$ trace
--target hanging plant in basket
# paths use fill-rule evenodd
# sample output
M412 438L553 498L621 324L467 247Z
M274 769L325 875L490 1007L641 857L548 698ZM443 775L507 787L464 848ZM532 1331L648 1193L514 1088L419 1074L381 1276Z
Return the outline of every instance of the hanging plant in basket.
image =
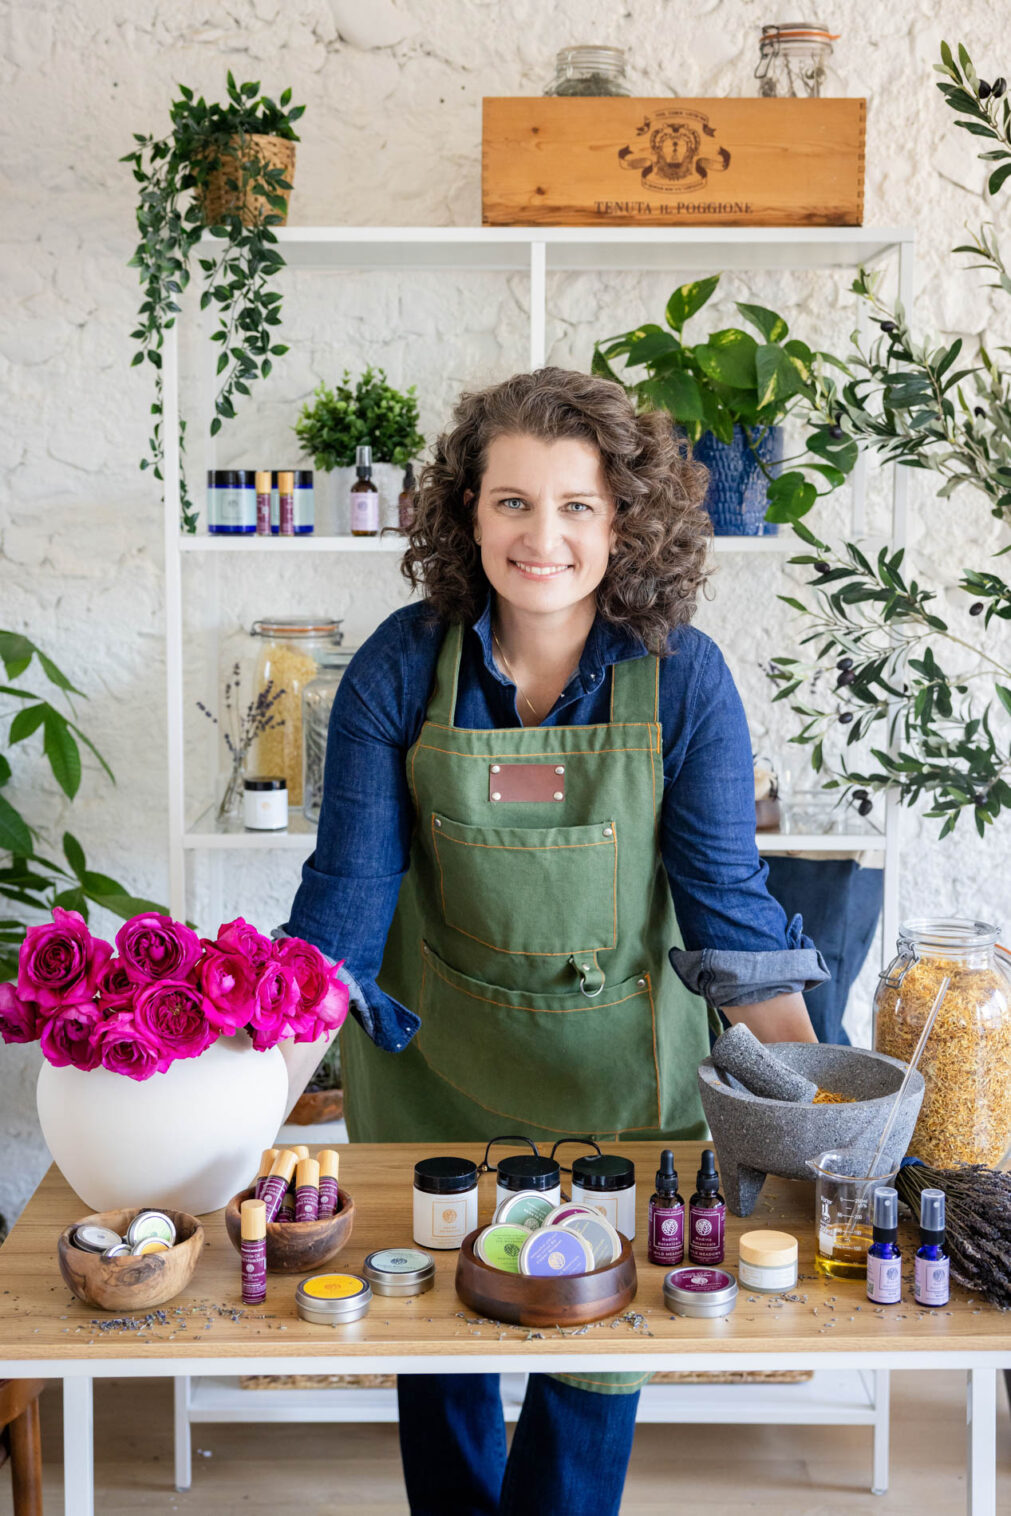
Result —
M136 149L119 160L130 163L140 188L136 214L140 240L129 266L138 268L144 295L132 338L138 345L132 364L150 363L155 371L154 423L142 465L162 480L164 455L162 352L165 334L180 312L179 298L189 283L192 251L207 229L219 240L199 262L205 277L200 309L217 306L218 324L211 340L221 346L217 361L218 388L210 435L235 415L235 397L248 395L251 381L269 376L272 358L285 354L287 347L272 340L281 321L281 294L269 285L284 263L273 228L286 222L298 136L293 128L306 106L290 106L292 89L285 89L278 102L260 94L259 81L237 84L231 72L227 74L227 104L208 103L183 84L170 108L172 130L162 139L135 133ZM185 421L180 420L180 478L181 526L194 532L198 516L187 490L184 466Z

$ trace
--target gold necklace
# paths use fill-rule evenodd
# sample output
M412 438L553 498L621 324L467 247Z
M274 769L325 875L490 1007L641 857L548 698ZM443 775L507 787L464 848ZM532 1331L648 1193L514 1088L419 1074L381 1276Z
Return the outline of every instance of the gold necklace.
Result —
M537 711L528 697L520 687L509 663L497 634L493 628L492 632L493 642L501 659L504 670L512 681L517 691L525 702L535 720L539 719Z

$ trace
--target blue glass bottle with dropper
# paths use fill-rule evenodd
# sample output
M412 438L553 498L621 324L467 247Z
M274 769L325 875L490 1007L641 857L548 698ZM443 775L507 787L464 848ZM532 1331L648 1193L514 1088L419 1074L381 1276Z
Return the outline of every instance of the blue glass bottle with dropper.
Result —
M945 1191L938 1189L924 1189L921 1194L920 1228L921 1244L915 1256L915 1300L920 1305L933 1307L947 1305L950 1295L950 1261L945 1245Z
M879 1186L873 1192L873 1238L867 1259L867 1295L869 1300L880 1305L899 1303L901 1299L901 1252L897 1243L898 1225L898 1193L893 1187Z

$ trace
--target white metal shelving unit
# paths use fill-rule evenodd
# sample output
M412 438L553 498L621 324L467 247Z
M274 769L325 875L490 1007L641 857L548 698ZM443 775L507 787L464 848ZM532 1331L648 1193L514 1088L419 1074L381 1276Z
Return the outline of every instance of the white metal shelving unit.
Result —
M532 369L545 363L547 344L547 277L549 273L652 269L676 275L713 270L813 270L877 264L890 257L897 261L898 295L908 309L912 293L914 232L909 228L686 228L284 227L278 233L281 250L290 268L320 272L433 270L525 273L529 280L529 359ZM269 538L222 538L179 532L179 369L176 327L167 332L163 356L164 438L168 805L170 909L177 917L186 911L186 857L198 852L261 849L311 851L313 830L295 815L286 834L255 834L216 827L212 810L187 820L184 779L183 564L195 555L231 555L348 553L397 554L403 545L397 536L363 539L349 537ZM762 832L758 838L762 853L882 849L886 858L882 944L897 939L899 809L888 801L883 833L870 827L858 834L792 835ZM718 555L792 552L795 541L786 533L773 537L716 539ZM891 543L905 544L906 482L903 469L892 468ZM858 534L864 522L865 459L863 454L854 476L853 526ZM863 322L863 306L857 303L857 325Z

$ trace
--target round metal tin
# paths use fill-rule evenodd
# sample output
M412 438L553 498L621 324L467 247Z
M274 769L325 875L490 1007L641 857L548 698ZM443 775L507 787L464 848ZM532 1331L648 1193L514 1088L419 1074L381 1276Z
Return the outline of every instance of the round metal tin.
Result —
M474 1254L490 1267L503 1271L518 1274L520 1270L520 1260L525 1243L532 1234L524 1225L510 1223L494 1223L480 1231L474 1242Z
M74 1227L70 1240L75 1247L85 1251L100 1254L124 1240L116 1232L109 1228L93 1224L84 1223Z
M735 1277L723 1269L685 1264L671 1271L664 1277L663 1288L664 1301L670 1309L681 1315L699 1318L719 1317L727 1315L734 1309L739 1291Z
M590 1246L594 1261L594 1269L608 1266L616 1261L621 1255L623 1245L619 1232L601 1215L572 1215L558 1224L564 1229L575 1232Z
M563 1225L568 1218L576 1216L602 1216L602 1212L599 1208L595 1208L571 1201L567 1201L556 1207L545 1219L543 1225Z
M145 1239L156 1238L164 1241L169 1248L176 1243L176 1229L170 1218L162 1212L155 1210L146 1210L138 1213L129 1224L124 1238L132 1246Z
M435 1264L431 1255L415 1247L382 1249L372 1252L365 1258L362 1268L362 1277L369 1282L375 1294L388 1297L406 1297L421 1294L433 1288L435 1275Z
M307 1278L298 1285L296 1292L296 1310L302 1319L315 1324L334 1326L350 1323L366 1316L374 1294L368 1281L356 1275L337 1273L324 1273Z
M524 1190L509 1195L497 1208L494 1218L495 1224L508 1223L522 1227L531 1232L545 1224L554 1209L546 1198L536 1191Z
M131 1249L127 1243L123 1242L119 1242L106 1250L101 1255L103 1259L111 1259L116 1257L131 1256Z
M593 1271L595 1266L593 1252L588 1242L576 1233L558 1225L530 1233L520 1253L519 1272L525 1275L539 1277L556 1277L585 1274Z
M170 1250L171 1245L160 1237L149 1237L139 1239L130 1250L131 1254L135 1256L142 1256L152 1253L158 1253Z

